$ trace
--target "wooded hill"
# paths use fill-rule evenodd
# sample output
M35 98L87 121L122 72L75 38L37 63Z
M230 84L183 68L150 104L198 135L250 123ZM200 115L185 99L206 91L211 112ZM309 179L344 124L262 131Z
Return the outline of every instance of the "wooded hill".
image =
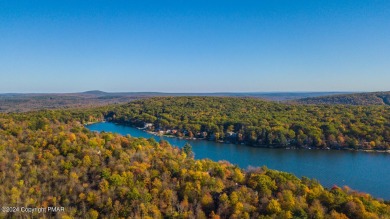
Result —
M88 91L83 93L45 94L0 94L0 112L24 112L45 109L60 109L71 108L90 107L124 103L138 99L157 97L180 97L184 96L225 97L249 97L272 101L297 104L333 104L356 105L390 105L390 92L360 93L362 94L348 94L337 92L279 92L275 93L269 92L235 93L222 92L220 93L170 93L148 92L123 92L111 93L100 91Z
M299 179L291 174L268 169L264 167L245 171L226 162L215 162L208 160L193 160L190 147L182 150L171 146L166 142L157 143L152 139L132 138L109 133L92 133L81 124L85 122L102 121L104 112L109 108L98 109L64 110L48 110L28 113L0 114L0 200L3 205L19 207L36 207L59 206L64 207L66 211L55 214L24 213L18 212L14 213L0 212L0 218L133 218L307 218L350 218L357 219L390 217L390 204L365 194L357 193L346 187L323 188L317 181L306 178ZM161 108L168 110L174 106L160 105L165 102L173 104L184 103L178 108L189 112L185 105L192 106L194 110L200 110L197 104L202 103L202 107L207 106L204 100L181 98L173 100L163 98L150 100L150 104L138 102L139 107L121 108L136 111L142 106L144 111L141 115L146 116L144 112ZM265 103L258 103L251 100L229 98L214 100L216 105L219 101L227 105L245 103L247 107ZM381 108L374 109L374 114L380 112ZM210 121L214 121L210 115L205 115ZM285 110L282 105L277 105L281 111ZM191 118L196 114L187 114ZM214 114L210 105L208 109Z
M373 92L369 93L365 93L347 94L343 94L327 96L313 97L305 98L297 100L295 102L303 104L332 104L355 105L390 105L390 92Z
M71 94L0 94L0 112L21 112L34 111L44 109L59 109L87 107L93 107L112 104L119 103L125 103L136 99L140 99L143 97L134 95L133 96L111 95L107 93L102 93L94 91L92 92L79 93Z
M227 92L215 93L172 93L150 92L118 92L110 93L96 90L79 93L58 93L52 94L48 93L36 94L0 94L0 112L24 112L45 109L58 109L100 106L119 103L125 103L137 99L154 97L181 96L204 96L227 97L251 97L276 101L282 101L300 99L306 97L310 97L323 96L333 94L339 94L334 92L276 92L278 93L266 92L240 93L231 93Z
M108 120L120 123L142 127L147 123L152 123L151 131L160 131L164 133L172 133L179 137L202 138L217 141L226 141L234 143L243 143L254 146L273 147L299 147L369 149L385 150L390 148L390 106L357 106L335 105L300 105L278 103L251 98L211 97L160 97L134 101L127 104L114 107L106 116Z

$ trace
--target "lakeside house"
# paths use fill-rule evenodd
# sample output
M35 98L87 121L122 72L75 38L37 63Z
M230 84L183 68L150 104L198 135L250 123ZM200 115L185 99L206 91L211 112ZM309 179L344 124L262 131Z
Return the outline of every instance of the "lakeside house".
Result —
M233 132L226 132L226 137L236 137L237 135L237 133Z
M143 128L145 129L153 127L153 123L144 123L144 127Z

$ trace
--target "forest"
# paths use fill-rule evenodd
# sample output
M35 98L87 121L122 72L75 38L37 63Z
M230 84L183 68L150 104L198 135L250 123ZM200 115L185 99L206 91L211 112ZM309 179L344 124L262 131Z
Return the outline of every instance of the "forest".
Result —
M135 99L144 98L141 96L136 94L132 94L124 95L107 93L101 92L92 91L88 92L80 93L58 94L0 94L0 111L5 113L10 112L23 112L34 111L44 109L53 109L76 108L84 108L100 106L119 103L126 103Z
M157 97L148 99L134 101L127 104L114 106L107 110L105 117L109 121L146 128L157 133L174 135L178 137L198 138L216 141L244 144L265 147L283 147L331 149L390 150L390 106L384 106L319 105L287 104L251 98L215 97Z
M314 97L303 98L295 101L296 102L302 104L332 104L355 105L390 105L390 92L370 92L366 93L344 94L333 95Z
M278 92L274 93L268 93L257 92L249 93L231 93L227 92L223 93L172 93L150 92L107 92L95 90L78 93L6 93L4 94L0 93L0 112L21 112L34 111L42 109L50 109L79 108L84 107L84 108L108 105L112 104L125 103L138 99L167 96L204 96L227 97L250 97L275 101L282 101L286 102L311 97L326 96L340 94L345 94L338 92L286 92L282 93ZM301 103L309 102L311 99L302 99Z
M296 106L275 105L265 102L260 102L249 99L213 99L212 105L208 98L180 98L174 99L162 98L147 102L137 102L117 108L107 107L72 110L45 110L34 112L0 114L0 200L3 205L33 207L62 206L66 211L50 215L32 213L27 217L83 218L277 218L390 218L390 203L376 199L367 194L356 192L347 187L324 188L315 180L304 177L300 179L291 174L269 169L265 167L244 170L226 162L215 162L208 160L194 160L190 144L182 149L173 147L164 141L158 142L152 139L136 138L109 133L94 133L84 127L84 123L104 120L103 115L115 117L111 110L116 110L116 118L135 115L146 121L166 121L171 122L184 111L188 116L179 120L185 129L198 124L202 126L201 121L206 118L213 124L242 118L242 124L249 128L248 124L259 109L272 108L276 114L263 115L274 128L274 122L281 121L270 119L288 110L295 116L301 114L301 120L306 121L305 116L327 114L313 122L312 126L333 115L343 115L353 112L362 112L349 120L355 120L364 123L369 118L376 118L372 123L379 127L387 125L385 118L377 118L379 113L386 112L387 108L348 108L343 110L338 108L300 108ZM9 213L2 211L0 218L21 218L27 216L19 212ZM227 115L218 117L217 109L227 114L229 107L236 107L236 111L232 111ZM239 125L232 123L234 131ZM191 119L198 115L199 121ZM246 107L239 106L242 100ZM287 114L283 119L289 121Z

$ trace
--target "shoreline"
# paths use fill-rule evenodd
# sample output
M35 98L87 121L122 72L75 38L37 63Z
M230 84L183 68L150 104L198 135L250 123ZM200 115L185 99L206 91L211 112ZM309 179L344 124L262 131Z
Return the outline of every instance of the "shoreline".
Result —
M326 151L330 150L337 151L348 151L355 152L376 153L386 153L390 154L390 149L388 150L363 149L343 148L319 148L306 146L304 147L298 147L294 146L288 147L268 146L264 145L250 145L243 143L241 143L237 144L220 140L221 141L213 141L217 143L226 144L243 145L248 147L261 148L277 149L294 150L321 150ZM99 123L104 123L108 122L129 127L135 128L142 131L150 134L156 136L171 138L175 138L185 140L201 141L199 140L208 141L212 141L205 138L200 138L192 137L194 138L184 137L178 137L173 135L159 134L156 132L146 130L146 128L142 128L134 126L129 124L110 121L108 121L104 119L105 120L81 124L85 126L94 124Z
M237 143L239 144L224 141L220 140L222 141L215 141L213 142L224 144L245 145L243 146L258 148L280 149L289 150L321 150L326 151L330 150L337 151L348 151L355 152L376 153L386 153L390 154L390 150L386 150L364 149L342 148L325 148L307 147L309 146L301 147L294 147L296 146L288 147L269 146L257 145L259 146L254 145L250 145L243 143ZM185 140L202 141L212 141L205 138L200 138L192 137L194 138L184 137L178 137L173 135L159 134L157 132L149 131L144 128L141 128L130 125L119 123L114 123L117 124L132 127L153 135L162 137L175 138Z
M177 137L173 135L161 135L156 132L148 131L145 129L133 126L112 122L106 122L111 123L116 125L120 125L124 127L128 127L133 128L135 132L138 130L151 135L145 136L139 136L144 139L155 138L152 136L156 136L170 138L175 138L183 140L193 141L204 140L208 139L193 138L183 137ZM278 150L281 152L288 154L293 153L291 154L299 153L299 150L306 151L311 151L315 149L311 150L307 148L288 148L256 147L259 148L269 149L270 153L272 154L274 153L270 151L278 151L271 149L286 149L284 150ZM221 160L225 160L232 164L240 166L243 169L247 169L250 164L246 165L246 164L242 165L242 166L233 160L227 159L222 159L210 157L207 154L207 157L200 158L198 157L195 159L210 159L216 162ZM367 151L360 151L353 149L343 149L339 151L345 151L343 152L338 152L341 154L359 154L357 153L350 153L345 150L359 152L361 156L368 156L370 155L362 152L369 152ZM289 171L274 167L273 169L278 170L284 172L292 173L296 175L308 176L309 174L302 175L304 174L298 172L300 171L299 168L296 170L289 170ZM329 189L331 189L333 185L339 185L341 188L344 182L337 184L333 183L328 185L318 178L318 176L310 175L310 177L318 179L323 183L320 184ZM331 156L333 154L329 152L333 149L328 149L329 153L314 152L319 155ZM383 154L382 158L387 159L389 155ZM218 146L222 148L230 146L226 145L222 145ZM243 145L234 144L234 147L242 146ZM178 147L178 145L170 144L173 147ZM192 145L193 150L195 150L196 146ZM357 191L361 191L364 189L360 188L360 190L354 190ZM381 196L378 195L374 197L380 198ZM166 139L161 140L171 141L172 140ZM212 141L209 143L216 143L218 142ZM251 165L254 166L261 166L265 164L260 165ZM246 145L244 146L255 147L250 145ZM379 151L371 151L371 153L377 152ZM160 140L156 139L157 143ZM324 149L316 149L319 150L326 150ZM224 143L223 141L218 143ZM284 151L286 150L292 150L290 151ZM184 141L180 143L185 143ZM133 137L135 136L129 135ZM199 147L202 148L202 146ZM332 150L335 151L335 149Z
M85 126L94 124L99 123L104 123L108 121L105 120L101 120L103 121L88 122L84 123L81 124Z

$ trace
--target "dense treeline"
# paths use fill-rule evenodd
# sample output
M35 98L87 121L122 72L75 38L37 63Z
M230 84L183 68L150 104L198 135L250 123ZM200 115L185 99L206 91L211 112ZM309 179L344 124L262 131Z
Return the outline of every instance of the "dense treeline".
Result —
M131 124L140 127L147 125L150 130L174 134L178 136L196 137L219 141L226 141L236 143L244 143L255 146L280 147L306 147L329 148L377 149L382 150L390 149L390 107L384 106L356 106L334 105L311 105L283 104L249 98L207 97L166 97L164 98L154 98L136 101L116 107L106 115L107 119L120 123Z
M87 93L61 94L0 94L0 112L25 112L44 109L55 109L78 108L84 107L84 108L100 106L118 103L126 103L135 99L143 98L142 96L132 95L112 95L108 94L104 95L99 95L99 93L93 93Z
M125 103L137 99L166 96L217 96L221 97L225 96L238 97L251 97L277 101L295 100L307 97L324 96L326 95L337 94L337 92L305 92L299 93L295 92L275 93L256 93L258 92L250 93L171 93L149 92L118 92L110 93L94 90L80 93L34 94L0 94L0 112L25 112L44 109L58 109L88 107L100 106L119 103Z
M309 104L332 104L355 105L390 105L390 92L371 92L369 93L346 94L338 95L325 96L304 98L296 101L296 102L300 103Z
M262 168L252 169L245 171L226 162L215 162L208 160L194 160L191 156L191 146L180 149L171 146L166 142L157 143L152 139L141 139L107 133L96 133L88 131L81 123L102 120L102 113L109 108L72 111L45 111L21 114L0 114L0 200L3 205L33 207L60 206L65 207L65 211L57 213L58 218L219 218L390 218L390 204L374 199L368 194L355 193L348 188L337 188L325 189L316 181L305 178L299 179L290 174ZM44 217L40 214L10 213L0 212L0 218L23 217Z

